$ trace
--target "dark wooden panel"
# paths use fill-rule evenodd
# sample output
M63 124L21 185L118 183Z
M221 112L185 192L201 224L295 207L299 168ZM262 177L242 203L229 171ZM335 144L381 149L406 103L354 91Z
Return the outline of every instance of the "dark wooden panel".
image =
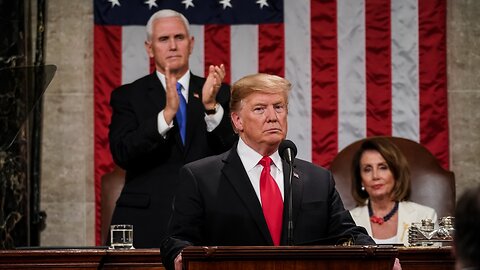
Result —
M448 270L455 270L455 258L451 247L426 248L420 247L409 247L407 248L399 248L399 252L398 256L403 270L421 270L425 269Z
M55 249L47 249L45 250L8 250L0 251L0 269L35 269L39 268L48 269L64 269L77 270L98 269L103 256L106 254L105 250L99 249L63 249L59 250Z
M164 270L161 260L159 249L112 250L104 249L40 249L36 250L0 250L0 269L53 269L57 270L66 269L72 270L105 269L113 270L118 269L162 270Z
M134 250L107 250L107 254L104 259L103 264L103 269L114 270L137 269L142 270L165 270L161 262L160 249L136 249Z
M225 269L234 270L286 269L293 270L322 269L342 270L355 269L369 269L376 270L391 269L395 258L397 254L397 249L393 248L379 247L344 247L322 246L288 247L190 247L185 249L182 253L182 259L187 270L200 270L204 269L215 270Z
M427 270L431 269L444 270L454 270L455 260L451 247L439 248L397 248L352 247L311 246L309 247L190 247L184 250L183 259L189 270L206 269L210 270L223 269L232 269L252 270L261 269L290 270L317 269L321 268L337 270L360 269L391 269L393 258L399 257L403 270ZM52 269L59 270L63 269L76 270L100 269L117 270L133 269L148 270L164 270L161 260L159 249L112 250L104 249L83 249L49 249L27 250L0 250L0 269Z

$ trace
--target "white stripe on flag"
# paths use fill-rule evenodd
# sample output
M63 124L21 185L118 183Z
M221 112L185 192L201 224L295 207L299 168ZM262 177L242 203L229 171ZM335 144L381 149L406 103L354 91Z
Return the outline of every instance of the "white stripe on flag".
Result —
M198 76L205 76L204 63L204 29L203 25L190 25L190 33L195 39L193 51L189 61L189 66L192 73Z
M392 135L411 139L415 141L419 142L419 77L418 50L418 4L417 0L405 0L401 1L392 1L391 5L392 45Z
M337 0L337 7L338 71L338 149L339 151L353 142L366 137L366 80L365 76L366 72L365 45L365 4L363 0Z
M122 84L130 83L143 76L150 73L149 70L149 58L146 52L144 44L146 36L145 26L123 26L122 29Z
M311 74L311 60L310 5L310 1L284 1L285 55L285 76L292 84L292 90L289 98L288 137L296 144L298 151L298 157L306 160L311 161L312 157L312 127L311 122L312 108L311 91L312 87Z
M232 25L231 28L231 65L231 84L243 77L250 74L258 73L258 35L258 25Z

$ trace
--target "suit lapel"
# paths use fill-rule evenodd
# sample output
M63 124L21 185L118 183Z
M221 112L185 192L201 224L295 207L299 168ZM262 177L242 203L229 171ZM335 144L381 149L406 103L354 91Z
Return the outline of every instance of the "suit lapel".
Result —
M187 116L187 126L185 148L185 152L188 152L191 146L192 140L200 125L204 123L204 115L201 113L205 110L203 109L202 96L202 89L204 80L201 78L190 73L190 78L188 95Z
M360 208L359 214L355 216L355 219L359 221L357 225L364 227L369 235L373 235L372 232L370 220L367 206L365 206Z
M240 159L236 150L236 143L224 161L226 165L222 168L222 172L225 177L231 184L236 191L239 199L246 207L250 213L258 228L261 232L266 242L273 244L262 210L261 205Z
M411 207L411 205L406 202L400 202L398 211L397 232L398 240L403 243L408 244L408 228L412 223L422 221L420 220L416 220L416 217L418 217L417 210L415 207Z
M148 100L152 102L155 107L155 111L159 112L165 107L166 103L166 95L165 90L157 76L155 72L149 75L149 77L147 94L148 96Z

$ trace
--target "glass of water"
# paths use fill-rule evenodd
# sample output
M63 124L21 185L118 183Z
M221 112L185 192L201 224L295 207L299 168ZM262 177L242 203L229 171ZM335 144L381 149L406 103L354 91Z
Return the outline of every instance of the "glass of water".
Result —
M111 225L110 238L111 249L134 249L133 244L133 225L124 224L121 224L117 225Z

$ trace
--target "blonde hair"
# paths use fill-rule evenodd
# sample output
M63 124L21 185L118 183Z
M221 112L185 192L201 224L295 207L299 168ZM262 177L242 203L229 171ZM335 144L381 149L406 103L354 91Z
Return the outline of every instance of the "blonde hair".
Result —
M240 79L233 84L231 92L230 107L230 112L238 112L241 108L241 104L244 99L253 93L257 92L270 93L279 93L283 95L287 104L285 104L288 108L288 95L291 88L291 83L287 80L281 77L274 75L262 73L259 73L246 76Z

